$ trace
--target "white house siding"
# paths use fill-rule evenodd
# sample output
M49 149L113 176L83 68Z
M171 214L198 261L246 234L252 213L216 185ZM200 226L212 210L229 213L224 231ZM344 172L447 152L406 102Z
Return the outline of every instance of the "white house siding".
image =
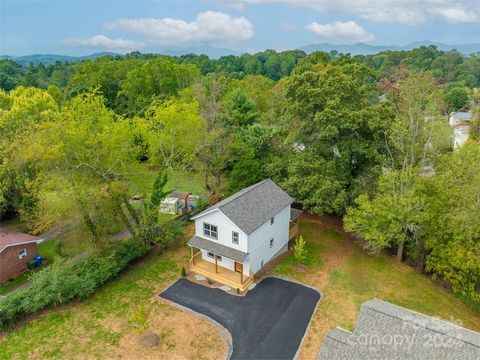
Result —
M248 252L247 247L247 236L231 221L222 213L218 210L215 210L210 213L204 215L199 218L195 219L196 236L204 238L235 249L239 250L243 252ZM208 237L203 234L203 223L206 223L217 226L218 232L218 239L213 239ZM235 231L239 233L239 244L234 244L232 241L232 231Z
M261 268L262 259L265 265L277 254L282 252L287 249L288 241L290 214L291 205L288 205L274 216L274 224L270 225L270 219L250 235L248 241L248 249L250 264L253 273L258 272ZM272 248L270 248L270 239L274 238L274 244Z
M229 258L222 256L222 260L218 260L217 265L226 268L230 270L235 271L235 269L234 265L235 261ZM250 274L250 270L249 259L247 258L243 264L243 272L244 276L249 276ZM203 259L210 262L214 264L215 263L215 259L208 256L206 250L201 250L202 254L202 259Z
M223 245L239 250L243 252L247 252L247 236L231 221L219 210L215 210L195 220L196 237L198 236ZM206 223L217 226L218 234L218 239L216 240L203 235L203 223ZM234 271L234 260L222 256L222 260L218 261L218 265ZM249 260L247 259L243 264L243 271L244 275L249 276L250 272ZM232 231L238 232L239 236L239 243L235 245L232 241ZM215 263L214 259L207 256L207 251L202 250L202 259L210 262Z

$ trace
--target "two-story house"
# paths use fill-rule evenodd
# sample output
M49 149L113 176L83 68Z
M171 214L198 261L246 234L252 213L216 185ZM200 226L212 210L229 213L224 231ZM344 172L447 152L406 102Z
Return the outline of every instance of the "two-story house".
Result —
M298 233L298 224L297 219L301 211L291 208L294 199L272 181L268 179L253 185L225 199L192 217L195 222L195 234L188 243L192 250L192 255L190 267L193 272L232 287L245 290L253 280L253 275L278 255L288 250L288 241Z

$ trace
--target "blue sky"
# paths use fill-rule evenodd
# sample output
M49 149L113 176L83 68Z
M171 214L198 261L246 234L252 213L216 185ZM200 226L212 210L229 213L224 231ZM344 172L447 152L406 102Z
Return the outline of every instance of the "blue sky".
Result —
M153 52L161 48L182 47L203 44L232 49L241 52L260 51L269 48L278 50L291 49L310 44L324 42L341 44L363 42L375 45L404 45L412 42L426 40L454 44L480 42L480 2L476 0L457 1L453 0L328 0L310 1L299 0L189 1L143 1L123 0L84 1L0 0L0 54L16 56L37 53L49 53L73 55L82 55L103 51L123 53L134 50Z

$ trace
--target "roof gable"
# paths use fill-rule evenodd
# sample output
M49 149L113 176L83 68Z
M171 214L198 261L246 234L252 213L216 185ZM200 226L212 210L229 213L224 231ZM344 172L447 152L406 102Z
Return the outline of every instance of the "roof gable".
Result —
M15 232L4 229L0 229L0 252L1 252L8 247L18 245L30 243L35 242L37 243L42 241L42 239L38 237L31 235L23 233Z
M192 219L198 218L218 209L247 235L252 233L268 220L274 216L281 210L292 203L295 200L271 180L267 179L244 189L223 200L193 217Z

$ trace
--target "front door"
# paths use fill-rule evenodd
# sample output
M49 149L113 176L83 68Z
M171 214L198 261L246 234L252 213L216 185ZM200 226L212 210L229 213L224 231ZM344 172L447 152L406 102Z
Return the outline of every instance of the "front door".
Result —
M235 271L241 273L243 273L243 264L238 262L235 262Z

